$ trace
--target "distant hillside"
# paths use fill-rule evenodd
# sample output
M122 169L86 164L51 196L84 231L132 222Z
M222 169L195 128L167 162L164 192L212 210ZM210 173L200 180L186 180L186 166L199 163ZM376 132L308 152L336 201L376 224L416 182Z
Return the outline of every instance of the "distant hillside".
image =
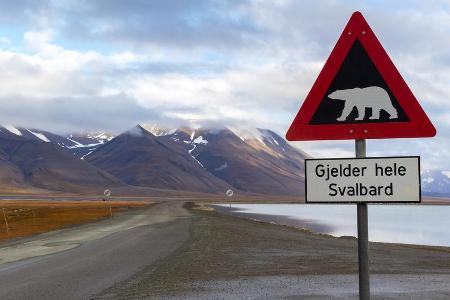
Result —
M253 129L240 130L224 128L218 129L194 129L188 128L164 129L153 126L138 125L134 128L118 136L109 143L102 146L86 157L87 161L116 176L128 184L182 190L223 193L226 189L231 188L252 194L287 195L299 196L303 194L304 178L304 160L305 154L288 145L284 139L269 130Z
M234 128L210 129L205 128L199 129L180 128L166 135L161 135L157 138L181 152L188 153L197 164L218 178L222 179L235 189L251 193L271 195L304 195L304 159L306 154L292 147L282 138L270 130L242 128L238 129Z
M107 133L58 135L48 131L10 126L0 127L0 184L11 187L27 189L38 188L58 191L83 193L89 190L115 186L130 191L135 187L140 191L144 188L223 194L229 188L247 195L262 195L301 196L304 191L304 162L305 154L289 145L283 138L268 130L244 128L194 129L184 127L180 128L164 128L153 125L139 125L115 137Z
M119 179L100 169L78 158L36 131L20 129L13 130L12 128L0 128L0 165L2 166L0 174L2 184L6 186L10 185L25 189L29 186L50 190L70 192L79 192L106 187L125 185Z
M119 178L130 185L179 190L182 190L214 193L220 191L224 191L230 186L220 179L214 176L197 163L187 152L182 152L178 151L143 128L139 125L134 128L118 136L111 141L100 147L86 158L88 162L102 169Z
M292 146L282 137L270 130L244 127L202 128L166 128L155 125L142 124L130 129L115 137L105 132L59 135L43 130L9 126L0 127L0 186L4 192L48 190L77 193L101 192L105 188L113 188L124 193L135 194L161 195L170 191L178 193L211 193L221 195L229 188L241 195L263 195L301 197L304 193L304 160L308 155ZM427 195L450 196L450 171L422 171L422 192Z
M422 185L422 193L433 196L450 196L450 171L434 170L432 171L423 171L421 175Z

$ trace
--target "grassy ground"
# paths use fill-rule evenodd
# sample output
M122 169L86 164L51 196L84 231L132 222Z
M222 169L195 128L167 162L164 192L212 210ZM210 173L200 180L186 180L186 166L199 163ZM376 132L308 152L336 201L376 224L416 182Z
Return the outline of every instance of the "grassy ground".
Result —
M53 230L75 225L94 221L102 218L106 218L113 214L135 207L141 207L150 203L126 201L59 201L15 201L0 201L0 242L10 239L24 237Z

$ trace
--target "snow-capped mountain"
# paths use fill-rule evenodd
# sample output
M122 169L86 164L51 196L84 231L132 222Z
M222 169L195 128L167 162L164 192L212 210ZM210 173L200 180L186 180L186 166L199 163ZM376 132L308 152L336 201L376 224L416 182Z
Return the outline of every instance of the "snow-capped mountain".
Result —
M86 133L70 134L66 136L68 142L59 144L59 145L68 149L73 154L81 159L85 159L85 157L89 155L94 151L100 146L112 140L114 136L108 133L102 132L97 133Z
M422 188L422 192L425 194L433 195L437 196L442 195L450 195L450 171L446 170L437 170L429 171L431 170L426 170L421 173Z
M230 186L220 179L211 174L202 167L198 165L186 151L180 151L161 140L159 138L164 136L156 136L146 130L139 125L121 134L108 143L99 148L90 155L86 157L86 161L102 169L119 178L128 184L135 186L169 189L174 190L182 190L213 193L219 190L223 191Z
M131 191L135 189L157 189L161 191L177 190L223 194L225 190L232 188L236 193L266 195L302 196L304 192L304 160L309 155L291 146L283 137L270 130L244 127L200 128L181 127L177 128L168 128L155 125L138 125L115 137L103 132L94 133L59 135L43 130L6 125L0 127L0 185L4 191L26 188L37 188L62 191L81 192L102 187L122 186ZM422 190L424 194L434 196L450 196L450 171L422 171Z
M191 128L187 127L171 128L145 124L136 126L126 131L85 157L86 161L108 172L130 185L169 189L221 193L230 188L245 193L256 194L302 196L304 189L304 159L307 155L291 146L280 136L269 130L245 127L221 128Z
M69 192L78 192L99 189L103 187L121 186L125 185L120 180L106 172L76 157L71 153L62 145L66 141L65 137L59 136L46 131L10 126L2 126L0 129L0 185L3 191L7 190L12 191L24 191L37 188Z
M174 134L177 129L178 128L172 128L161 126L157 124L144 124L146 123L138 125L147 131L155 136L162 136Z
M0 136L8 137L17 137L44 142L52 142L52 139L56 141L62 137L43 130L26 128L21 127L17 127L10 125L4 125L0 127Z
M38 129L33 129L21 127L17 127L10 125L0 126L0 135L14 136L37 141L51 143L55 144L67 150L74 155L82 159L93 152L98 147L113 139L114 135L105 132L89 133L75 133L62 136L46 131Z

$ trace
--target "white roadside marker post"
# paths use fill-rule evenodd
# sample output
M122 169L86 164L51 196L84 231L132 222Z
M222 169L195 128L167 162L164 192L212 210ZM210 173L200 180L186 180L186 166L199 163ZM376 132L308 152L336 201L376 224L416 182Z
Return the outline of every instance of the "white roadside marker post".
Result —
M361 300L369 300L370 298L369 266L368 245L368 203L357 203L357 218L358 240L358 255L359 277L359 296ZM366 158L366 142L363 138L362 140L355 140L355 153L357 158Z
M226 194L230 199L229 206L231 209L231 198L234 194L234 191L232 189L228 189L226 192Z
M104 196L106 197L105 201L107 201L109 205L109 212L111 218L113 216L112 211L112 207L110 199L111 194L111 190L107 189L105 190L104 191Z

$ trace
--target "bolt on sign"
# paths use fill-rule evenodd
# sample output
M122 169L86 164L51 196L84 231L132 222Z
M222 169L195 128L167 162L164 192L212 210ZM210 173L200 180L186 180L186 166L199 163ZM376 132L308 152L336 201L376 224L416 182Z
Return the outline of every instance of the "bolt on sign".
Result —
M387 202L391 203L396 202L406 203L411 202L421 202L420 187L420 160L418 156L413 157L404 157L366 158L361 159L357 158L339 159L306 159L305 166L306 195L305 199L307 203L343 203L366 202L376 202L378 203Z

